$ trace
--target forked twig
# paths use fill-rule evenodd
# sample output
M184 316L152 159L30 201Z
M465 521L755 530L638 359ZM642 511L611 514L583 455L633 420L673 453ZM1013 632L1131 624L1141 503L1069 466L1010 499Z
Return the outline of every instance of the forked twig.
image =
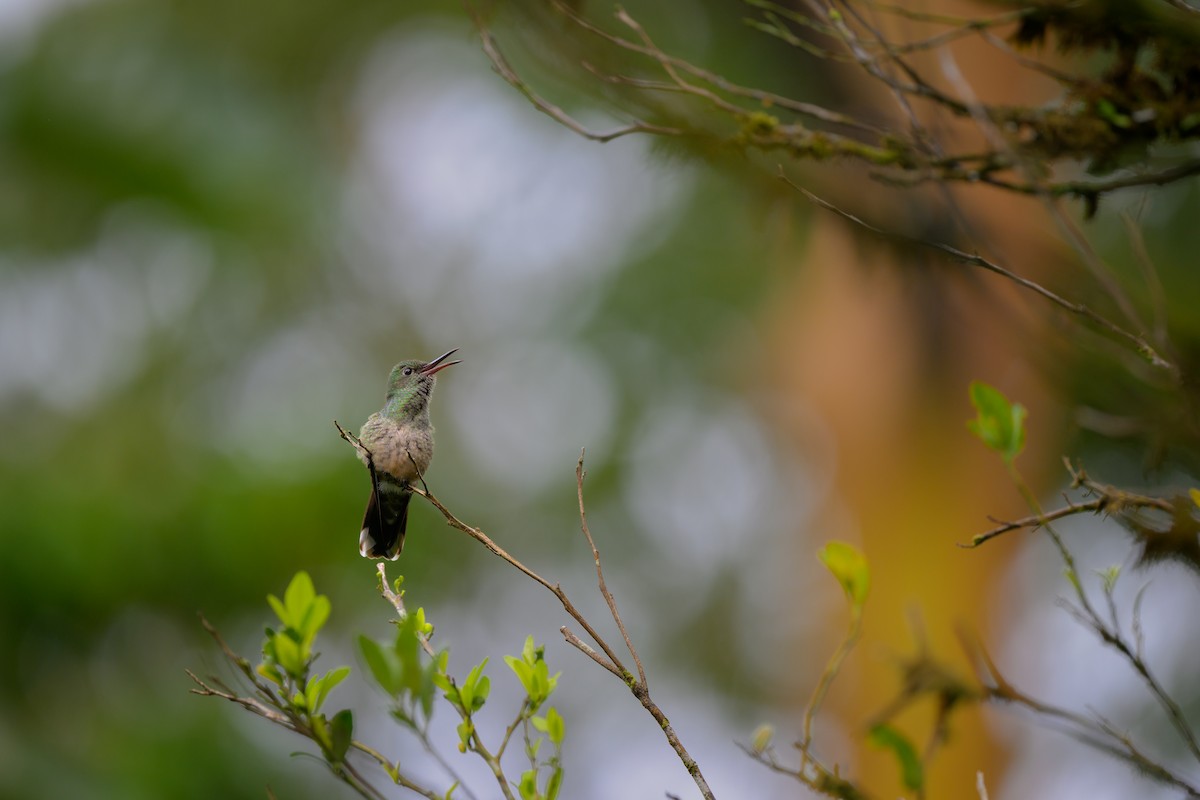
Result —
M1148 756L1126 735L1120 733L1103 718L1093 718L1043 702L1019 690L1004 677L983 645L961 627L957 631L961 647L975 666L978 679L988 700L1022 707L1047 720L1061 725L1063 732L1119 759L1128 763L1147 776L1180 789L1190 798L1200 798L1200 789L1187 778Z
M593 132L556 104L552 103L533 90L512 68L489 30L476 15L475 22L483 50L491 62L498 75L519 92L538 110L584 138L603 143L634 133L648 133L660 135L683 136L685 131L638 121L624 127L605 133Z
M1134 350L1151 364L1166 371L1174 378L1178 379L1178 366L1161 356L1144 337L1126 330L1083 304L1071 301L1037 283L977 254L969 253L947 244L883 230L823 199L790 179L780 166L779 171L780 179L815 204L832 212L862 228L881 237L941 252L959 261L1002 276L1022 288L1037 294L1063 309L1084 319L1133 346Z
M223 699L237 704L279 726L319 743L318 735L290 705L287 699L281 698L274 688L260 679L248 660L234 652L216 629L204 616L200 615L201 624L217 644L226 658L254 688L257 697L242 696L214 677L205 682L190 670L184 670L197 687L190 690L192 694ZM380 752L355 739L348 747L368 756L382 766L396 784L430 800L442 800L443 795L413 781L399 771ZM334 776L369 800L384 800L385 796L347 759L336 765L325 762Z
M603 580L599 553L586 522L586 514L582 492L584 474L582 452L577 467L577 483L582 529L592 551L601 592L634 660L638 674L630 673L617 653L575 606L561 586L546 579L506 551L480 529L465 523L454 514L432 493L422 477L420 487L412 486L412 491L432 504L443 516L449 526L466 534L530 579L542 586L555 596L569 616L577 622L601 651L595 650L564 626L560 629L565 641L625 683L642 706L660 725L669 744L682 762L706 800L715 799L698 765L679 739L668 719L659 706L651 699L643 667L618 611L615 600ZM404 608L399 597L387 587L385 574L381 569L380 573L386 598L402 613ZM342 435L344 439L357 448L361 446L352 436Z
M1095 513L1119 514L1129 509L1153 509L1173 514L1175 507L1169 499L1131 492L1092 480L1083 469L1073 466L1069 460L1064 459L1065 466L1072 479L1072 488L1080 488L1095 497L1085 502L1076 503L1068 500L1066 505L1051 511L1030 515L1016 520L999 522L998 526L975 536L967 543L960 543L959 547L974 548L1013 530L1041 528L1055 521L1080 514Z
M637 669L640 682L643 686L647 686L647 678L641 661L618 611L614 597L608 589L604 579L599 552L595 544L587 522L583 491L583 484L586 473L583 467L584 461L584 451L582 448L576 468L578 504L582 531L592 551L598 580L599 589L609 608L613 619L624 639L626 646L634 660Z

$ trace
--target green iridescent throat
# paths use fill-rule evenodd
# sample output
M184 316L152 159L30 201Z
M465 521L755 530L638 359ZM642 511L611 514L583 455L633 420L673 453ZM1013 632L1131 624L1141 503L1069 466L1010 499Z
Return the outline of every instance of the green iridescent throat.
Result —
M389 392L383 412L385 416L395 419L416 419L427 411L429 390L423 388L422 383L418 382L411 385L396 387Z

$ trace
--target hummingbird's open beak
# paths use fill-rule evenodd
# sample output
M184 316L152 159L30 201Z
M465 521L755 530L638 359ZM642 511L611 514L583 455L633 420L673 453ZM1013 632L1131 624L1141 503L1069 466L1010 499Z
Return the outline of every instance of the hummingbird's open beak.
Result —
M445 368L462 362L459 360L445 362L446 359L457 352L457 347L427 363L419 369L419 373L423 375L432 375Z

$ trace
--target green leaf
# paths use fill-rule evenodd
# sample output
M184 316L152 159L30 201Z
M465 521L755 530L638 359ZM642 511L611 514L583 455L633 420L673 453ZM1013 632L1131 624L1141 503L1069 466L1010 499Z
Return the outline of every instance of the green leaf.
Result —
M283 683L283 677L274 664L268 663L262 663L256 666L256 672L260 675L278 686L282 687Z
M1132 127L1133 121L1130 116L1119 111L1113 103L1107 99L1102 98L1096 102L1096 110L1099 116L1107 121L1115 127L1126 129Z
M449 656L448 650L444 649L438 653L422 671L421 687L417 695L424 718L428 721L432 717L434 706L435 688L448 688L449 683L445 676L445 672ZM442 686L443 682L447 686Z
M547 785L546 792L546 800L556 800L562 785L563 779L563 770L561 766L555 766Z
M471 708L472 712L477 711L483 707L490 693L490 678L485 675L480 677L475 687L471 703Z
M504 656L505 662L514 673L524 688L527 695L533 695L533 684L532 667L525 661L512 656Z
M414 617L414 624L417 631L423 636L427 638L433 635L434 629L434 625L426 620L425 611L423 607L418 607L412 616Z
M313 675L309 679L303 690L303 694L307 697L311 699L315 697L315 695L319 693L324 682L324 676ZM316 707L311 710L316 711Z
M522 800L538 800L539 796L537 788L537 780L538 774L536 769L531 769L526 771L522 774L518 788Z
M1120 565L1113 565L1104 570L1097 570L1097 574L1102 578L1103 589L1106 594L1112 594L1119 578L1121 569Z
M435 664L430 664L423 672L422 682L420 691L416 694L422 713L426 720L432 717L435 691L439 678L439 674Z
M1024 420L1028 412L1020 403L1012 404L998 389L979 381L970 383L969 391L972 403L977 412L977 417L967 423L968 427L984 444L997 453L1010 465L1023 449L1025 442Z
M540 748L545 740L543 737L538 737L530 741L529 740L526 746L526 755L529 761L532 763L536 762Z
M307 613L315 597L315 590L311 579L306 571L298 571L285 591L284 604L291 620L290 627L301 629L301 623Z
M331 606L329 599L324 595L319 595L312 599L308 605L297 627L303 637L310 643L330 616Z
M315 713L319 711L329 693L334 687L345 679L350 672L350 667L343 666L332 670L321 678L312 678L304 691L310 704L310 712Z
M463 708L468 713L475 711L482 707L490 690L490 680L482 673L489 659L485 657L482 662L474 667L470 672L459 688L459 694Z
M860 609L864 603L869 590L869 569L864 554L851 544L835 540L828 542L817 555L842 586L853 606Z
M527 664L532 664L540 658L541 654L535 646L534 638L532 634L527 636L523 646L522 654L522 658Z
M399 622L393 647L400 669L400 684L403 690L415 695L420 693L425 679L425 671L422 665L419 628L419 620L412 615L408 615Z
M899 730L886 724L878 724L869 731L868 740L874 746L892 751L900 764L903 784L908 790L917 791L922 788L924 779L923 766L913 745Z
M470 738L474 731L474 727L470 719L464 719L457 727L457 731L460 739L459 746L460 752L466 752L469 747L470 742Z
M314 737L316 741L328 758L332 752L333 741L330 726L325 716L320 714L311 716L310 723Z
M331 745L330 752L331 760L335 762L343 762L352 742L353 724L353 716L351 710L345 709L336 713L331 722Z
M292 627L290 616L284 604L274 595L270 593L267 598L269 604L276 614L282 624L286 627ZM267 634L270 635L270 630Z
M392 651L364 635L360 635L358 640L360 653L376 683L389 695L396 698L402 690L399 660Z
M755 731L752 742L753 751L757 754L765 752L771 745L774 733L774 727L768 724L761 724Z
M563 741L565 734L565 722L562 717L554 707L549 707L545 718L547 723L546 732L550 740L556 747L560 747Z
M439 688L443 690L445 698L457 706L460 702L459 693L457 688L452 681L449 676L444 673L437 673L432 676L434 684Z
M271 645L276 659L285 672L296 680L300 680L304 677L307 667L306 659L298 643L285 632L274 635Z
M534 686L536 690L536 700L539 704L552 692L551 679L548 673L548 667L544 660L539 660L535 665L533 670Z

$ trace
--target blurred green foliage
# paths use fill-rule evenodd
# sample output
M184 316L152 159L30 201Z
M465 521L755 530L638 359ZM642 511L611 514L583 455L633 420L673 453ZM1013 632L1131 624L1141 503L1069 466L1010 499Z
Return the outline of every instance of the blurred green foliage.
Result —
M335 416L354 426L379 402L387 367L420 346L403 315L357 332L367 349L348 352L353 335L327 344L329 376L373 376L329 396L354 399L325 407L296 441L280 442L275 425L245 430L234 419L245 407L244 383L274 368L260 354L306 321L324 320L337 331L360 327L331 308L345 299L348 223L340 207L360 137L359 81L377 49L397 37L446 26L470 48L469 22L440 4L375 1L251 4L102 0L84 4L27 4L28 26L0 41L0 313L9 317L0 351L0 422L8 432L0 448L0 652L0 795L7 797L260 798L269 784L280 798L332 797L340 790L283 757L296 744L232 720L236 710L190 697L183 669L216 661L195 616L201 610L227 632L259 626L263 596L303 568L347 610L376 608L370 570L352 546L367 487L363 472L328 423ZM749 196L719 176L707 176L695 188L706 203L689 203L702 233L679 237L676 257L656 258L674 228L666 223L586 300L599 310L582 324L564 311L549 335L586 338L611 364L626 362L633 333L672 354L671 374L694 371L720 389L731 378L706 364L763 289L760 278L730 271L726 264L759 257L754 225L735 226L728 217L754 218ZM563 463L563 496L511 498L471 470L450 429L442 430L439 480L464 486L456 510L488 513L491 524L544 520L571 530L570 463ZM463 590L485 555L446 535L434 547L410 547L404 565L432 601ZM646 372L641 367L620 377L617 441L635 435ZM596 461L593 497L609 505L620 488L613 465ZM290 393L268 399L278 418L292 420L311 385L287 384ZM531 719L559 746L562 729L556 711ZM417 526L440 533L428 510L416 509ZM696 290L682 306L675 290L681 280ZM291 673L289 656L276 650L269 660ZM550 557L569 544L560 537L543 545ZM630 526L617 526L617 539L639 536ZM488 75L481 56L471 68Z

